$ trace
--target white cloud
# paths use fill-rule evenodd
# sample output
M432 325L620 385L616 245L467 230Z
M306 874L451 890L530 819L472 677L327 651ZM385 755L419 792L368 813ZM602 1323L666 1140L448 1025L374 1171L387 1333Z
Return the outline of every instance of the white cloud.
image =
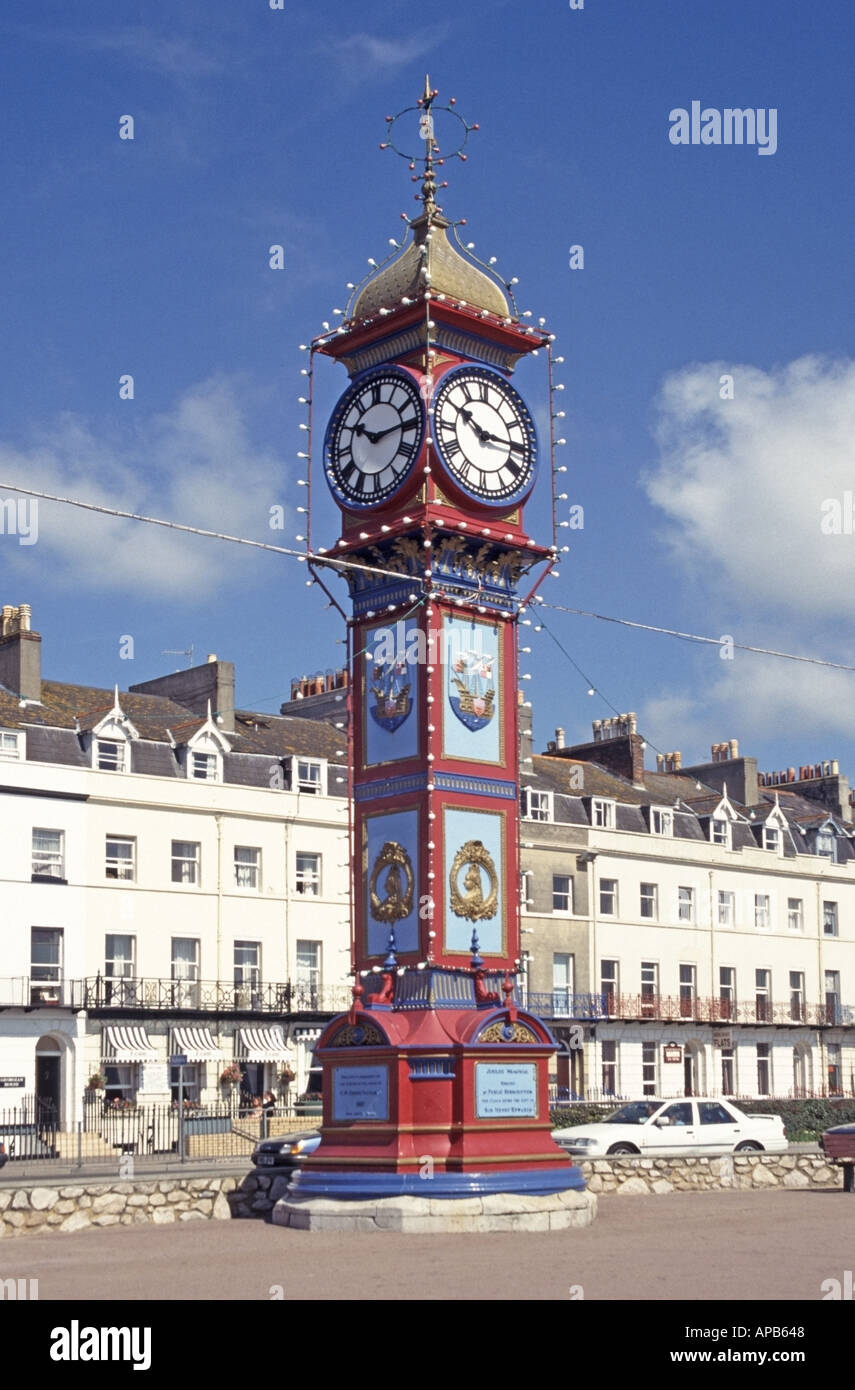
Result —
M820 528L823 501L855 490L855 362L806 357L767 372L752 366L714 362L689 366L667 378L658 402L659 461L644 481L648 497L669 518L666 536L679 562L691 576L702 578L706 591L784 614L796 612L822 619L851 611L850 587L855 576L855 535L825 535ZM720 399L720 376L727 374L734 378L734 399Z
M289 530L269 530L269 507L285 503L286 469L281 457L252 443L239 381L218 376L189 389L171 410L136 426L132 433L94 429L81 418L66 414L24 449L0 443L0 498L10 496L15 482L63 496L278 544L288 544ZM260 552L41 500L38 509L38 544L20 547L9 534L2 539L4 562L22 574L35 562L74 591L85 588L143 595L194 597L213 593L246 577Z
M782 749L782 757L792 763L809 762L837 755L829 740L850 740L853 673L736 652L734 661L720 662L720 669L698 694L671 688L649 698L641 708L639 728L662 751L682 750L685 765L709 760L711 743L738 738L741 752L750 755L758 744L773 741ZM648 767L656 760L648 753Z
M184 82L189 78L210 76L222 72L226 65L222 59L199 45L174 34L164 35L142 25L100 32L96 31L85 32L56 25L45 26L21 25L14 31L31 41L52 43L86 52L106 52L118 55L143 68ZM235 62L234 52L230 58L230 66Z
M330 52L347 62L348 66L354 64L361 74L366 67L375 70L379 68L388 69L400 67L421 56L434 47L438 39L436 34L409 35L405 38L395 39L386 36L380 37L363 32L359 32L339 39L323 48L326 53Z

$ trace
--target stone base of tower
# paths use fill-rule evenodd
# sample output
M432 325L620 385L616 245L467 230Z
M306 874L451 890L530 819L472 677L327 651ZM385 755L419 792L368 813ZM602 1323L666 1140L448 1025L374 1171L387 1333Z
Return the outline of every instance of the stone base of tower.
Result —
M452 1199L423 1196L390 1197L372 1200L353 1200L302 1196L297 1178L290 1186L288 1194L275 1205L272 1214L273 1224L309 1231L385 1231L406 1234L438 1234L506 1232L510 1231L531 1232L565 1231L589 1226L597 1215L597 1197L588 1191L570 1190L550 1195L532 1196L498 1192L481 1196L460 1196Z
M277 1210L276 1222L304 1227L369 1229L371 1225L400 1230L562 1229L591 1222L597 1210L580 1171L551 1137L547 1066L556 1046L544 1022L515 1005L509 980L503 986L504 1002L471 972L434 971L398 977L393 999L389 976L381 993L329 1022L315 1050L324 1070L322 1144L303 1164Z

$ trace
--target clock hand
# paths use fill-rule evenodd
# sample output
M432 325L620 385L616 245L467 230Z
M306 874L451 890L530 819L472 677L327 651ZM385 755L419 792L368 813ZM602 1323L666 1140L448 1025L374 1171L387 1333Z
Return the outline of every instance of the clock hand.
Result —
M381 431L370 431L360 420L353 428L353 432L357 435L366 437L373 444L375 444L388 434L403 427L398 423Z
M491 435L480 427L475 420L471 412L465 408L461 408L460 413L461 418L473 428L479 438L479 442L483 443L495 437Z
M387 435L402 428L401 421L380 431L376 431L372 432L366 431L369 440L373 443L378 442Z

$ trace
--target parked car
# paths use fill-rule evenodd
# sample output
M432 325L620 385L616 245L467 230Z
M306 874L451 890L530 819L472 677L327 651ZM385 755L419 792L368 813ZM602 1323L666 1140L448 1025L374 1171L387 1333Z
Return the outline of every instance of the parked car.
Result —
M668 1101L648 1098L625 1104L601 1121L552 1131L553 1137L572 1154L593 1157L672 1152L703 1154L709 1152L784 1152L788 1146L782 1119L775 1115L745 1115L729 1102L711 1098L689 1098Z
M833 1127L823 1132L819 1139L819 1146L831 1162L843 1166L844 1191L850 1192L855 1191L855 1124L850 1123Z
M258 1167L284 1167L291 1168L298 1167L302 1158L314 1152L321 1142L321 1134L316 1131L306 1131L301 1133L270 1138L260 1141L253 1151L251 1157L253 1164Z

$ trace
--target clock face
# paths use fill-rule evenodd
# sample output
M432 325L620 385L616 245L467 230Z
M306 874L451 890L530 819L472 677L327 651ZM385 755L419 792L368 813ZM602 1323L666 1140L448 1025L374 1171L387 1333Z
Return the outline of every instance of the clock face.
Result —
M346 507L371 507L383 502L394 493L413 468L423 441L425 420L423 404L415 382L403 372L388 368L370 372L358 379L341 398L334 410L327 430L324 448L327 476L334 494Z
M446 469L464 492L483 504L506 506L520 501L534 482L537 445L535 427L529 411L519 394L503 377L485 368L463 367L451 370L442 380L433 399L433 433L436 446Z

